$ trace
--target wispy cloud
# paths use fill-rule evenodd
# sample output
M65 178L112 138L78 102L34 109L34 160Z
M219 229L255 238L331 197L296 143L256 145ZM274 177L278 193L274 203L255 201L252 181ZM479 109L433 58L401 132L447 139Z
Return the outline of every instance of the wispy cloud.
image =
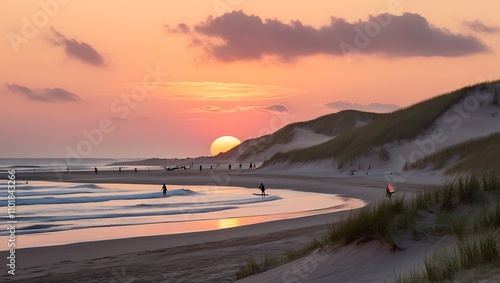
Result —
M55 46L60 46L64 47L66 54L70 57L78 60L84 63L89 64L93 66L100 67L105 67L106 65L103 56L93 47L89 44L85 42L78 41L72 38L68 38L61 33L57 31L53 28L51 28L52 34L49 38L50 43Z
M487 33L492 34L500 32L500 28L499 28L495 26L489 26L478 20L470 21L464 21L466 20L462 21L462 25L469 29L474 31L477 32Z
M181 23L174 28L171 27L167 25L164 25L165 29L170 33L187 33L191 32L191 31L190 27L187 24Z
M335 109L339 111L344 110L355 110L371 112L382 113L386 113L394 111L402 107L392 104L371 103L366 105L353 102L347 99L341 99L329 102L324 104L324 106Z
M288 113L289 111L288 107L282 104L272 104L272 105L261 107L254 106L254 109L257 110L268 111L273 112L284 113Z
M161 94L170 98L179 99L208 100L220 100L231 101L244 99L249 100L275 99L288 97L304 93L303 90L296 89L278 86L267 86L247 84L238 83L206 82L173 82L155 83L155 85L159 87Z
M286 113L290 112L289 111L288 107L282 104L274 104L266 106L238 106L230 108L224 108L212 105L207 105L196 108L189 111L190 112L198 112L219 113L226 113L246 111L252 110L264 112Z
M332 17L329 24L317 28L304 24L298 20L287 23L274 19L263 19L255 15L247 15L241 11L224 14L220 17L211 17L197 25L190 27L183 23L174 28L165 28L170 33L184 33L193 36L193 43L205 49L211 56L221 61L258 60L266 56L276 56L285 62L300 57L318 54L341 55L348 53L354 53L382 55L390 57L438 56L449 57L462 56L490 51L478 38L472 36L452 33L446 29L437 27L428 22L426 18L418 14L406 13L402 15L382 14L371 16L366 20L361 20L354 22L348 22L344 19ZM368 36L365 31L369 26L373 28L376 24L379 30L376 35ZM380 24L381 20L388 24ZM354 48L345 48L349 46Z
M47 88L39 90L33 90L25 86L20 85L16 84L7 84L6 87L10 92L22 95L26 98L30 100L44 102L79 102L83 100L75 94L65 90L61 88Z

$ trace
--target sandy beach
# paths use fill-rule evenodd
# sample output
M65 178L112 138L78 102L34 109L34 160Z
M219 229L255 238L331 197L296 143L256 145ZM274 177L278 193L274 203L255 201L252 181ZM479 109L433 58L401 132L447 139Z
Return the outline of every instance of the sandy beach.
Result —
M327 224L338 222L348 211L251 225L219 230L193 233L132 238L23 249L17 250L17 273L15 277L2 275L2 280L24 280L28 279L32 282L220 282L233 282L239 265L251 256L258 257L271 253L282 254L292 247L296 248L327 232ZM119 172L102 170L97 175L92 172L32 173L23 173L18 176L20 182L36 180L88 183L113 183L158 184L163 183L185 185L224 185L254 188L262 180L271 189L289 189L340 195L344 197L357 198L367 202L384 196L385 181L378 176L351 178L289 176L274 174L263 174L258 171L211 171L199 172L195 170L169 172L161 171ZM409 193L418 188L417 184L401 189ZM18 241L22 244L22 235Z

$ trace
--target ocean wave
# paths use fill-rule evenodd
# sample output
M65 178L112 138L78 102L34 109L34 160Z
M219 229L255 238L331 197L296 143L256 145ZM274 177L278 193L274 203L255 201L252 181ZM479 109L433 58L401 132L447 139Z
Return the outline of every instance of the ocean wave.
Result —
M182 196L195 195L199 195L200 193L187 189L179 189L175 190L167 191L167 196Z
M59 188L55 186L33 186L21 184L20 185L18 181L16 183L16 193L20 191L27 190L35 190L50 189ZM8 187L0 187L1 189L5 189Z
M131 194L127 195L117 195L95 196L69 197L64 198L46 197L40 198L20 199L16 200L16 204L21 205L27 205L50 204L61 204L82 203L103 202L117 200L131 200L144 199L163 198L161 192L156 192L154 193ZM196 194L200 194L190 190L175 190L167 192L169 196L187 196Z
M9 168L40 168L40 166L32 165L14 165L12 166L7 167Z
M106 193L104 194L116 193L116 191L100 191L84 190L80 191L66 190L58 190L56 191L52 190L48 190L46 191L34 191L22 192L16 191L15 196L18 197L31 197L48 195L55 195L88 194L97 193L101 194ZM8 192L0 192L0 197L6 197L9 195Z
M202 201L198 201L195 203L171 203L149 204L140 204L128 206L124 206L123 208L152 208L150 207L165 208L179 207L190 206L206 206L229 205L237 205L252 204L256 203L274 201L282 199L281 197L277 196L270 196L263 198L251 198L230 200L216 201L208 201L204 202Z
M112 218L121 218L153 216L163 216L183 214L193 214L213 212L234 209L239 208L236 206L225 206L223 207L199 208L190 208L174 210L166 211L158 211L123 213L95 214L90 215L52 216L19 217L18 218L22 221L45 222L70 221L83 220L101 219Z
M83 184L79 185L72 186L69 188L83 188L98 189L102 189L104 188L100 186L95 184Z
M24 227L18 228L17 231L32 230L43 230L55 227L65 226L66 225L48 224L34 224L36 225L32 225Z

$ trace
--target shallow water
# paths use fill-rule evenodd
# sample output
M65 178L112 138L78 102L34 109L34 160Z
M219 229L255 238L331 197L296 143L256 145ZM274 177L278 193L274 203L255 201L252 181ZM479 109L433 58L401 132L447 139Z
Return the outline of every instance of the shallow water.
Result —
M278 190L268 189L269 196L263 197L252 194L261 192L256 189L222 186L168 186L168 197L162 197L161 185L111 184L84 184L45 182L37 181L16 186L16 226L17 248L62 244L76 242L153 235L181 233L221 229L281 219L285 219L323 213L327 210L346 208L348 200L331 194L308 193L289 190ZM7 199L6 185L0 188L0 199ZM5 239L9 232L2 229L0 236ZM2 208L7 212L6 202L2 200ZM0 250L8 249L5 244Z

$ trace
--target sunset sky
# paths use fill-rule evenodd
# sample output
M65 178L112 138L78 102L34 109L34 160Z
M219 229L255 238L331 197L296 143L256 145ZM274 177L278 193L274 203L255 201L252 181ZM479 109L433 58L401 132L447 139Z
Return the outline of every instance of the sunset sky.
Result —
M370 111L387 112L463 86L481 81L500 78L500 30L500 1L490 0L468 1L446 0L437 1L383 0L339 1L256 0L140 1L64 0L18 1L2 0L0 23L0 94L2 103L1 120L0 157L64 157L68 156L141 158L193 157L210 154L210 146L217 137L228 135L242 140L270 133L291 122L307 120L348 108Z

